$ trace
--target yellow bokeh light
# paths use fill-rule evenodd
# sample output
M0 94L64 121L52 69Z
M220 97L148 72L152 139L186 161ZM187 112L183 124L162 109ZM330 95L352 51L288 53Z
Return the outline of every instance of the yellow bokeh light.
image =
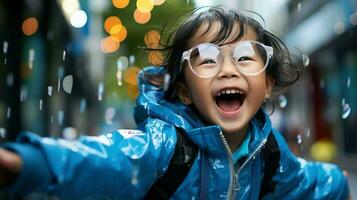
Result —
M138 97L139 93L138 86L136 85L131 85L129 84L127 88L127 94L130 99L134 100Z
M113 27L119 25L121 25L121 20L116 16L111 16L107 18L104 23L104 27L107 33L111 33Z
M120 46L120 43L115 41L109 36L110 37L103 38L101 42L101 50L105 53L110 53L114 52L118 50Z
M162 53L163 52L157 51L151 51L148 56L148 61L153 65L158 66L162 65L164 58L164 57Z
M129 4L129 0L112 0L113 5L117 8L121 8L120 9L124 8Z
M161 5L166 1L164 0L154 0L154 5L157 6Z
M144 13L140 12L137 8L134 12L134 18L136 22L140 24L144 24L148 22L149 21L151 17L151 13L150 12L146 13Z
M125 82L126 82L132 85L136 85L138 84L137 77L138 74L140 70L139 68L134 66L130 66L126 71L124 77Z
M154 7L154 3L153 0L137 0L136 5L138 10L142 13L147 13L151 12Z
M313 159L320 161L326 162L330 162L334 160L337 154L337 148L336 146L331 140L327 139L323 139L316 142L312 145L310 149L310 153Z
M31 17L27 19L22 23L22 29L23 33L27 36L29 36L35 33L38 29L38 21L35 17Z
M145 34L144 41L147 47L151 48L155 48L159 47L160 39L161 37L159 32L155 30L151 30L153 31L149 31L146 35Z
M112 40L116 42L121 42L126 39L127 35L127 30L124 26L120 25L120 28L117 33L117 30L116 33L111 35Z

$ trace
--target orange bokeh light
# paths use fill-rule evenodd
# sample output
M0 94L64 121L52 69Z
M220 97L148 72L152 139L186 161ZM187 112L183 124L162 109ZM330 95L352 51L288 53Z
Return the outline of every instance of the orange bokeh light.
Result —
M38 25L38 21L35 17L31 17L27 19L22 23L22 29L23 33L27 36L29 36L35 33L38 29L39 23Z
M147 47L152 48L157 48L159 45L160 41L160 37L161 37L159 32L155 30L151 30L153 31L149 31L146 35L145 34L144 41L147 46Z
M154 3L153 0L137 0L136 5L138 10L143 13L147 13L151 12L154 7Z
M129 0L112 0L113 5L117 8L124 8L129 4Z
M158 66L162 65L164 58L164 57L162 53L163 52L157 51L151 51L148 56L148 61L153 65Z
M108 36L108 37L102 39L101 44L101 50L105 53L110 53L114 52L118 50L120 46L120 43L115 41L110 37L112 36Z
M111 34L111 37L113 41L117 42L121 42L126 39L127 35L127 29L122 25L118 25L118 28L115 28L116 29L118 30L114 32L113 30L113 33L115 34ZM112 31L114 28L114 26L113 28Z
M112 28L117 25L121 25L121 20L116 16L111 16L107 18L104 23L104 27L107 33L111 33Z
M140 70L139 68L134 66L130 66L126 71L124 77L125 82L126 82L132 85L136 85L138 84L137 77L138 74Z
M136 22L140 24L144 24L148 22L149 21L151 17L151 13L150 12L144 13L140 12L137 8L134 12L134 18Z

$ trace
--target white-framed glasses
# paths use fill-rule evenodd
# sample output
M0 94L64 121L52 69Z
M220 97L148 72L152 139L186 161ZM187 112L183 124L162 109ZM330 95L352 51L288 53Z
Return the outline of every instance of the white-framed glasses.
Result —
M202 78L210 78L214 76L219 73L223 65L224 55L221 48L230 48L232 53L231 57L233 62L237 67L240 72L244 74L249 76L253 76L257 75L261 73L265 70L268 65L269 61L273 54L273 48L265 45L257 41L242 41L233 46L223 46L221 47L215 44L209 43L202 43L184 52L182 56L180 69L186 60L190 68L195 75Z

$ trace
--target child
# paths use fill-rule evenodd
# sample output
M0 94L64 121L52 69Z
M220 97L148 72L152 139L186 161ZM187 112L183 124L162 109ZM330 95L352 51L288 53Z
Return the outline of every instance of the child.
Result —
M163 188L174 183L178 185L169 196L173 199L311 199L347 199L349 192L346 178L337 166L325 163L309 162L296 157L291 153L282 136L272 127L269 118L261 108L265 100L271 97L273 91L289 86L298 80L302 68L292 64L288 50L280 40L261 26L257 21L234 10L228 10L218 7L203 11L198 8L169 38L168 54L164 68L149 67L140 72L140 93L135 111L135 119L138 124L138 130L121 130L95 137L81 137L78 141L44 138L28 133L22 134L16 143L5 144L5 149L0 151L0 183L6 191L24 194L32 192L45 192L69 199L93 198L134 199L148 198L147 194L160 177L165 177L167 183L161 184ZM171 78L167 91L162 79L168 73ZM181 161L187 172L171 168ZM279 153L271 157L266 153L270 148ZM164 175L170 171L171 177Z

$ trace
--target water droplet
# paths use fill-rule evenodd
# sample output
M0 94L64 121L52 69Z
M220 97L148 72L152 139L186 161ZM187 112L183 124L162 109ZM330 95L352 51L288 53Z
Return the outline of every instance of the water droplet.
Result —
M136 168L135 166L133 169L133 172L131 180L131 184L133 185L137 185L138 183L138 178L139 172Z
M11 117L11 107L8 107L7 110L7 115L6 115L8 119Z
M164 89L163 87L164 91L167 91L169 87L170 81L170 74L166 73L164 77Z
M64 49L63 53L63 57L62 55L63 61L65 61L66 55L66 51Z
M58 82L57 89L58 93L60 91L61 81L60 77L59 79L58 77Z
M63 129L62 134L63 138L67 140L75 140L77 138L78 134L76 129L72 127L67 127Z
M114 107L110 107L106 109L105 116L105 120L108 125L111 125L113 123L113 119L115 115L116 111Z
M53 124L54 120L54 118L52 114L51 116L51 124Z
M308 67L308 66L310 63L310 59L308 55L307 54L303 54L303 63L304 67Z
M300 12L301 10L301 2L299 2L297 6L297 11Z
M284 95L279 95L279 105L281 108L285 108L287 105L287 101L288 103L286 96Z
M63 81L63 88L66 93L71 94L73 86L73 76L71 75L69 75L65 77Z
M20 96L20 101L22 102L26 100L27 98L27 87L23 86L21 87Z
M351 80L350 75L347 79L347 88L350 88Z
M129 63L129 61L127 57L126 56L123 56L119 57L116 64L117 64L117 69L120 70L124 70L128 67Z
M7 62L7 57L5 57L4 59L4 63L6 66Z
M306 138L309 138L310 136L310 128L306 128L305 130L305 134Z
M35 50L34 49L30 49L29 52L29 67L32 71L33 67L33 63L35 56Z
M279 168L279 172L282 173L283 173L283 169L282 164Z
M43 102L42 98L41 100L40 98L39 105L39 109L42 110Z
M347 103L346 104L343 100L342 107L342 119L345 119L350 115L351 111L350 105Z
M48 86L48 95L51 96L52 96L53 88L52 86Z
M5 41L3 43L3 53L6 54L8 50L8 43L9 42Z
M87 105L86 100L87 99L83 98L80 100L80 113L81 113L85 112L86 108L86 103Z
M302 138L300 134L298 134L297 137L297 143L300 144L302 143Z
M0 138L5 138L6 134L6 129L4 128L0 128Z
M13 73L9 73L7 76L6 81L7 85L10 87L13 85L14 81L14 77Z
M118 69L116 75L118 86L122 86L122 70L120 69Z
M129 61L130 65L133 65L135 61L135 56L134 55L130 55L129 57Z
M104 85L102 81L100 84L99 82L98 89L98 100L101 101L102 101L102 97L104 90Z
M63 125L64 115L64 111L63 110L59 110L58 113L58 123L61 127Z

